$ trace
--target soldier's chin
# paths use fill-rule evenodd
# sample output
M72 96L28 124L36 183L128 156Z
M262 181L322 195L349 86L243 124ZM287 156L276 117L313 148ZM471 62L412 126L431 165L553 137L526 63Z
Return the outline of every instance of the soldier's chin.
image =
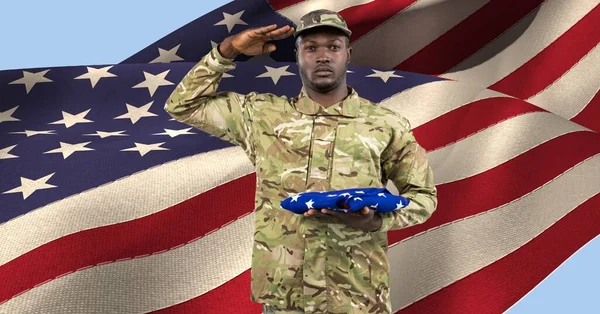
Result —
M336 87L336 81L332 79L320 79L313 81L313 83L314 89L322 93L328 92L332 90Z

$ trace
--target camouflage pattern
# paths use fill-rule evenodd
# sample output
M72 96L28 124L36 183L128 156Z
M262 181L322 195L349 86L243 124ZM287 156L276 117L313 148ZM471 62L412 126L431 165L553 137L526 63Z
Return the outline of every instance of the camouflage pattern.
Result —
M326 108L311 100L302 89L297 97L289 98L271 94L223 92L216 92L223 73L236 67L232 60L223 58L215 48L196 64L177 86L167 101L165 108L175 119L242 147L256 168L255 227L251 279L252 300L283 310L311 313L391 313L389 270L386 231L422 223L430 216L437 206L436 189L424 149L416 143L407 120L392 111L376 105L361 97L349 86L350 94L344 101ZM330 218L317 218L294 214L280 207L280 202L288 196L305 191L320 191L364 187L384 187L389 179L395 184L402 195L411 200L410 206L400 211L382 214L383 226L376 232L364 232L337 222Z
M315 10L308 13L301 17L299 24L294 33L296 37L302 32L309 29L321 26L327 26L336 28L342 30L350 38L351 33L343 17L339 13L329 10L321 9L319 10Z

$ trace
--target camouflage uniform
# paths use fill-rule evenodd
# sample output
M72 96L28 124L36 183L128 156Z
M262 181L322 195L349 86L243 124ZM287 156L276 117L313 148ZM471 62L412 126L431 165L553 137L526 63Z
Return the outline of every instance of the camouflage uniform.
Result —
M255 226L252 263L251 300L282 310L294 310L306 313L391 313L389 267L387 256L387 230L407 227L424 222L436 208L437 200L433 177L423 148L415 141L408 121L396 113L362 98L350 87L348 98L327 108L311 100L302 89L297 97L289 98L272 94L216 92L223 73L236 67L233 60L225 59L215 47L187 73L166 102L165 109L175 119L242 147L256 169ZM317 218L294 214L281 208L280 203L287 196L306 191L321 191L363 187L384 187L390 179L402 194L411 200L408 207L400 211L382 214L382 227L376 232L364 232L336 222L333 218Z

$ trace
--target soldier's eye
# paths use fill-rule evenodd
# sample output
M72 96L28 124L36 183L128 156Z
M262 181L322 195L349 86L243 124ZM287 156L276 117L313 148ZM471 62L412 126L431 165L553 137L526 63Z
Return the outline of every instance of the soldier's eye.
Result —
M316 48L313 46L308 46L304 49L308 51L312 51Z

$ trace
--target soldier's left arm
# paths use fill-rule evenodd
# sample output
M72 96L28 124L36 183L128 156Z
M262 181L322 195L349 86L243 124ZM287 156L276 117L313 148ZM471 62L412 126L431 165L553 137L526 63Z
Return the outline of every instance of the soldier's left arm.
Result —
M391 180L398 190L400 195L409 199L410 201L407 207L393 212L381 213L382 225L377 231L384 232L390 230L404 228L422 223L428 219L437 208L437 190L434 184L433 173L428 161L425 149L418 144L411 129L409 121L405 117L398 116L399 128L394 128L390 144L386 147L381 156L384 178Z

